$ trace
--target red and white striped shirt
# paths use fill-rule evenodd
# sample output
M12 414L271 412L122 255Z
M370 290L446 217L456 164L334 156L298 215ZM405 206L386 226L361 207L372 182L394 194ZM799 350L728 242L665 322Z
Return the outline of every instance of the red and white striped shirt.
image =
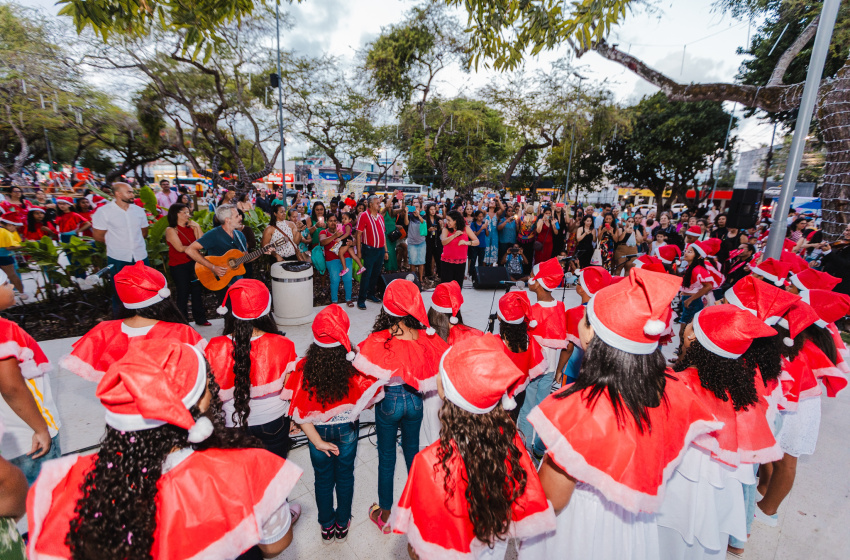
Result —
M359 216L356 227L357 231L363 232L363 236L362 243L372 247L379 248L385 247L385 228L383 218L379 213L374 219L369 211L365 211Z

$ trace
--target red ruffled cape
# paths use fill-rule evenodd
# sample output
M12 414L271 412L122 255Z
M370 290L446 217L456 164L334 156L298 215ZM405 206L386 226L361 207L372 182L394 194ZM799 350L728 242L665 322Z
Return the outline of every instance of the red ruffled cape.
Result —
M848 364L848 360L850 360L850 354L837 328L834 323L829 323L827 326L832 336L837 349L838 357L837 363L835 365L848 377L850 377L850 364Z
M89 381L99 382L110 365L124 356L131 342L142 340L163 339L190 344L203 351L207 343L203 337L188 325L161 321L157 322L145 336L129 337L121 331L122 320L112 320L100 323L73 344L73 351L60 360L61 366Z
M22 375L28 379L38 377L52 370L52 366L35 339L14 322L0 318L0 360L15 358L18 362Z
M475 328L460 324L456 324L450 328L447 342L449 346L453 346L459 342L466 339L481 336L485 333Z
M546 373L548 364L541 347L534 338L529 337L527 350L524 352L516 353L512 351L505 345L504 350L507 355L516 366L522 371L528 374L529 379L534 379Z
M539 302L534 304L531 309L532 318L538 322L537 327L528 329L529 335L535 338L540 345L549 348L566 348L567 344L567 325L566 310L563 302L557 300L553 302L546 302L551 305L544 305Z
M439 440L417 454L412 464L404 490L392 514L390 522L394 532L407 535L408 541L422 560L454 560L475 558L487 545L475 538L468 512L468 503L465 497L467 473L462 458L456 452L449 461L454 489L450 498L444 488L445 474L438 457L440 445ZM512 522L509 529L509 536L522 539L536 536L555 529L556 522L554 512L544 493L535 469L518 435L514 443L523 453L519 464L528 474L525 492L512 505ZM494 481L476 481L489 484Z
M558 400L554 396L569 389L565 388L549 396L529 414L528 419L547 447L549 456L569 475L594 487L607 499L634 513L658 511L664 496L664 486L681 460L689 444L699 436L721 428L722 424L685 384L678 380L667 378L663 405L648 410L652 429L639 432L631 414L625 411L619 426L611 402L605 391L592 406L586 400L591 388Z
M386 381L358 372L348 379L348 392L345 398L335 402L322 405L311 395L304 382L303 371L305 359L298 361L294 371L287 380L284 391L291 396L290 405L288 413L296 423L325 423L343 412L350 411L353 422L363 410L383 399L384 395L382 388Z
M815 360L815 364L823 368L827 364L832 365L824 355L825 362L820 360L818 354L824 354L813 344L807 339L801 350L793 360L789 360L783 356L782 361L782 370L780 375L783 397L780 406L785 410L793 412L797 410L798 403L803 400L820 396L822 392L810 360ZM830 371L825 372L821 371L822 375L834 372Z
M294 370L297 359L294 343L283 335L266 333L251 342L250 398L258 398L283 389L286 374ZM232 355L233 347L232 339L227 336L219 336L211 339L204 351L221 389L220 395L223 402L233 399L235 378L233 369L234 363ZM291 395L285 391L280 397L285 400Z
M848 382L847 377L843 371L827 357L828 356L810 340L806 340L801 351L805 356L812 373L816 379L822 382L828 397L834 397L847 386Z
M566 322L566 340L579 347L581 347L579 335L579 323L583 320L585 312L585 305L581 305L568 309L565 314Z
M259 530L282 505L302 474L302 468L263 449L211 449L194 452L160 478L156 497L157 519L152 555L155 560L180 560L192 558L234 558L259 542ZM69 558L70 552L65 540L86 473L92 468L97 455L71 455L44 463L40 476L27 497L28 527L30 538L27 550L30 560Z
M402 340L391 335L387 329L369 335L359 346L359 351L353 363L354 367L363 373L381 380L396 378L420 392L436 391L436 377L441 357L450 346L438 335L427 335L424 331L420 331L418 340Z
M714 393L702 386L696 368L691 367L674 374L690 388L697 397L724 425L718 430L697 437L694 441L695 445L711 452L713 458L732 467L737 467L742 464L763 464L778 460L784 455L774 437L767 419L767 402L760 401L744 410L736 411L731 400L725 401L718 399ZM764 390L764 385L759 377L756 381Z

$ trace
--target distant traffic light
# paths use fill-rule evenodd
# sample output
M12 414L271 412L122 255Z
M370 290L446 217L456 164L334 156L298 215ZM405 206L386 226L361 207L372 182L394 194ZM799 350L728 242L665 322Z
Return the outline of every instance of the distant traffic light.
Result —
M270 84L272 88L278 88L280 84L280 76L276 73L271 73L269 76L270 80Z

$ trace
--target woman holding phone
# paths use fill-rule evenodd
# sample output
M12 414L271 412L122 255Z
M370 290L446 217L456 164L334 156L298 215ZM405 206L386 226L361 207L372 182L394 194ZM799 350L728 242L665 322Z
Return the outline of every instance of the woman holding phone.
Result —
M441 257L441 282L455 281L462 289L469 246L479 246L478 238L471 228L465 224L463 215L456 211L451 211L446 218L440 238L443 249Z

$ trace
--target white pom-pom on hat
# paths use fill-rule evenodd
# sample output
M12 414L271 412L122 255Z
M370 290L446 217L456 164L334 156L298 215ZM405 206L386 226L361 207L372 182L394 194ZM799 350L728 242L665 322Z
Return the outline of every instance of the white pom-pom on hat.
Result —
M794 340L788 337L784 337L783 340L783 342L786 346L791 347L794 345Z
M515 399L507 394L504 394L501 399L502 408L509 411L515 409L517 405Z
M222 305L217 308L216 311L219 315L226 315L228 311L228 309L227 307Z
M531 286L535 285L536 281L534 278L530 278L528 282L529 285Z
M536 328L538 325L539 324L537 320L533 319L528 323L529 328Z
M206 417L202 415L189 430L188 437L188 441L192 443L199 443L204 441L212 435L214 429L211 421Z
M426 334L430 336L433 336L436 332L434 328L430 327L429 326L426 330Z
M454 324L458 324L458 319L456 316L452 316L449 318L449 322L454 325Z
M347 352L345 357L347 361L352 362L353 362L356 356L356 354L354 351L350 351L348 352Z
M171 293L170 289L166 287L159 289L158 294L159 296L164 299L170 297Z
M784 285L785 281L785 280L783 277L782 279L778 279L772 283L778 287L782 287Z
M645 323L644 328L644 333L650 336L654 336L662 334L666 328L666 325L663 321L650 319Z

